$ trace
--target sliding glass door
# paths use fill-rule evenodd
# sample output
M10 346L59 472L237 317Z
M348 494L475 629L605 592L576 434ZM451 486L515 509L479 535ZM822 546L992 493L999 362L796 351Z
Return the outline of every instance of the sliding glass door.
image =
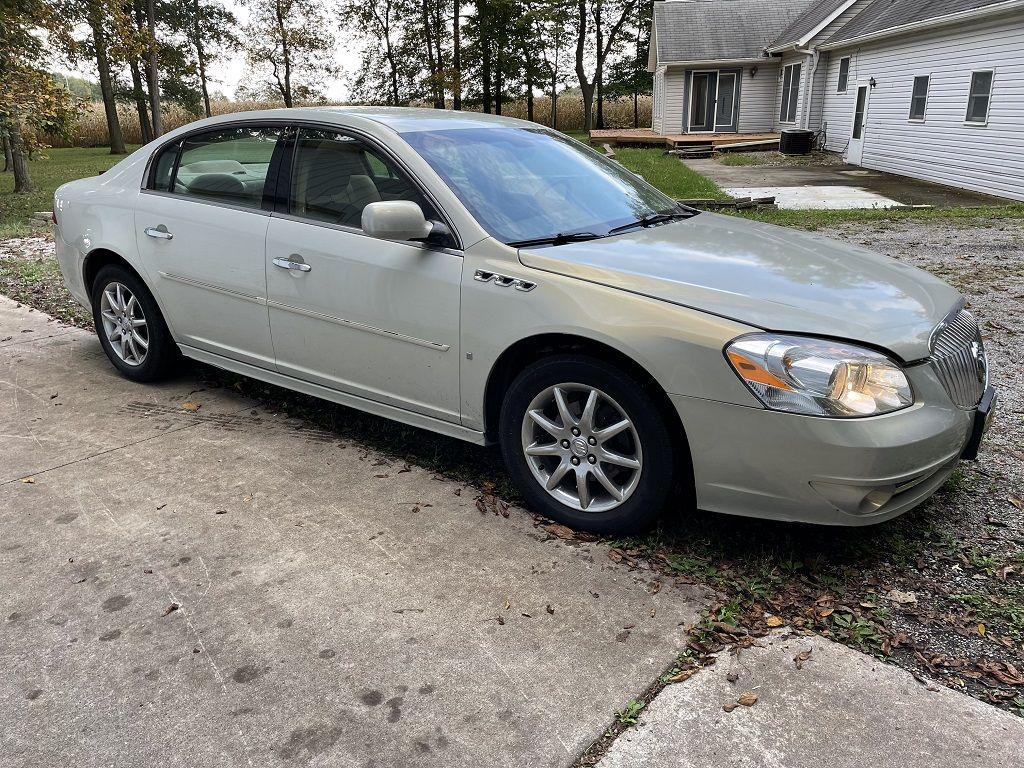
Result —
M694 71L692 74L688 107L688 132L736 132L738 121L737 107L738 71Z

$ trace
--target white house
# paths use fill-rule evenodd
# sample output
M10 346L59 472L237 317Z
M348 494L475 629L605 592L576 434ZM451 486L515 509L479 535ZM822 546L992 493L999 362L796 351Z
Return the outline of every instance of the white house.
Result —
M660 134L777 132L790 127L813 129L826 149L842 153L850 163L1024 201L1024 0L659 0L655 2L649 68L654 74L653 132Z

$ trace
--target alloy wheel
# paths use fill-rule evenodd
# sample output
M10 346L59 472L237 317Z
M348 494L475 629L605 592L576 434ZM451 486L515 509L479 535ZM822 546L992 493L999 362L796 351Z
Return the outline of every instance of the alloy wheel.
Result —
M104 333L114 353L129 366L139 366L143 364L147 356L149 344L149 331L146 319L137 297L121 282L110 282L104 289L101 297L100 312Z
M595 513L612 510L623 504L637 488L643 467L642 447L634 424L623 408L604 392L591 386L575 383L565 383L546 388L535 397L524 414L522 426L522 451L535 480L556 500L576 510Z

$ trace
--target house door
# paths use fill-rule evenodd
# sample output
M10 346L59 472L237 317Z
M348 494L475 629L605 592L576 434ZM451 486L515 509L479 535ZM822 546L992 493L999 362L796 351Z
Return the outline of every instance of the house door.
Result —
M856 94L854 114L853 116L851 137L848 144L847 153L847 162L851 164L860 165L862 161L863 149L868 110L869 94L869 84L858 85Z
M715 132L735 132L737 128L736 94L737 86L737 72L718 72L718 90L715 120Z
M694 72L692 77L691 94L689 109L689 131L694 132L713 132L715 125L716 105L718 85L718 72L713 70L708 72Z

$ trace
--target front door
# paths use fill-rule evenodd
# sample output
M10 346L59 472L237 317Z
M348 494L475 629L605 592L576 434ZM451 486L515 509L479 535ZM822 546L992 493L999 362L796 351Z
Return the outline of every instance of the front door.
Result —
M715 122L715 132L737 132L736 92L738 83L736 72L719 72L718 77L718 89Z
M373 201L405 199L419 203L428 219L438 217L419 191L387 157L360 139L333 130L301 128L291 169L284 170L290 180L286 210L274 212L266 238L266 265L270 322L278 369L282 373L368 399L453 422L459 422L459 328L462 257L456 252L412 242L385 241L367 236L361 230L361 210Z
M137 199L134 215L138 251L163 311L179 343L266 368L273 368L274 360L266 302L265 239L270 217L262 204L271 159L281 131L271 127L235 126L192 135L164 149L156 161L154 177Z
M863 149L866 130L870 87L866 84L857 87L852 125L851 137L848 144L847 155L847 163L858 165L862 164Z
M691 93L689 108L689 132L713 132L715 128L717 91L718 91L718 74L715 70L707 72L694 72L692 76Z

